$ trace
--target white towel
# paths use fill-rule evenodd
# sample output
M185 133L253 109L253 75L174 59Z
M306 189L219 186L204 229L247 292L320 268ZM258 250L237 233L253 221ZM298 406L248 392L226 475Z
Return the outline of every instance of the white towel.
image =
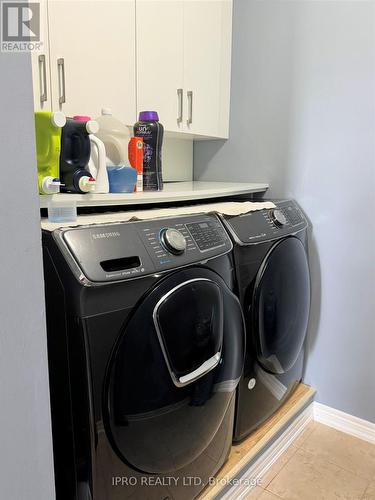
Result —
M97 214L80 215L75 222L55 223L49 222L47 218L42 218L41 223L42 229L52 231L59 228L83 226L95 224L107 224L131 221L132 220L144 220L155 219L185 215L204 213L211 213L213 212L225 215L235 216L258 210L275 208L275 204L271 202L252 202L247 201L243 202L228 202L205 204L158 209L159 208L140 211L112 212Z

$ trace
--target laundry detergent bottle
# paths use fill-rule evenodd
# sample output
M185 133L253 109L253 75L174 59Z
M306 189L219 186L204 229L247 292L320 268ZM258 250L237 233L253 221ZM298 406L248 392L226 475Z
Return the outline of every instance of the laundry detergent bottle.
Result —
M144 191L163 190L162 167L162 147L164 130L162 125L159 121L158 113L154 111L142 111L139 115L139 120L134 126L134 136L143 138L143 187Z
M95 191L96 182L89 170L89 164L91 153L91 146L90 135L98 131L98 125L94 120L81 121L68 118L65 126L62 131L60 161L60 176L62 184L61 191L75 193L86 193Z
M94 136L93 132L89 134L90 142L90 148L91 152L88 167L89 172L96 181L94 192L98 194L104 194L109 193L109 183L106 165L106 152L104 143L97 137L98 131L101 129L98 123L98 130ZM77 121L89 122L92 119L88 116L77 115L72 118Z
M94 119L99 123L99 131L95 134L105 145L107 160L107 165L128 165L128 145L130 138L130 131L128 127L118 119L112 115L112 112L110 108L102 108L101 116Z
M36 144L39 194L54 194L60 192L60 170L59 163L61 148L61 142L62 128L66 123L66 118L64 114L60 112L41 112L35 112L35 124Z

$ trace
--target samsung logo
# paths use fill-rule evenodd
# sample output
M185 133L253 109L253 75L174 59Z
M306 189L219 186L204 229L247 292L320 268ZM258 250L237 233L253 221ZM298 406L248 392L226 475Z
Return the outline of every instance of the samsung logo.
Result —
M120 233L118 231L114 231L112 232L98 233L92 234L92 238L95 239L104 239L120 237Z

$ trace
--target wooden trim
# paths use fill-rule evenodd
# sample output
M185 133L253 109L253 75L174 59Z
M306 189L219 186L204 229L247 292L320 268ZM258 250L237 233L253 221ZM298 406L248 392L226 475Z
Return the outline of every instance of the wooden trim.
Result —
M255 486L255 484L258 484L272 466L297 438L304 430L309 423L313 421L313 402L308 407L303 410L291 423L284 431L265 451L261 453L260 457L251 463L249 467L242 470L236 485L233 486L225 492L221 491L220 498L223 500L239 500L244 499Z
M250 462L254 460L281 431L285 427L294 420L296 416L314 397L316 390L311 387L300 383L294 392L281 408L272 416L258 429L247 438L240 443L233 445L227 461L216 476L216 484L206 487L198 498L201 500L210 500L216 497L225 487L226 483L237 476Z

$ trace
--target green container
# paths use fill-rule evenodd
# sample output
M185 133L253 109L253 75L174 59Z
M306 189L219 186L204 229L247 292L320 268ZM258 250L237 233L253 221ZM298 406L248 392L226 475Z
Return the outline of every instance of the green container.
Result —
M61 145L61 131L66 122L66 118L64 114L60 112L35 112L35 122L36 144L37 158L38 178L39 194L53 194L60 192L60 169L59 164Z

